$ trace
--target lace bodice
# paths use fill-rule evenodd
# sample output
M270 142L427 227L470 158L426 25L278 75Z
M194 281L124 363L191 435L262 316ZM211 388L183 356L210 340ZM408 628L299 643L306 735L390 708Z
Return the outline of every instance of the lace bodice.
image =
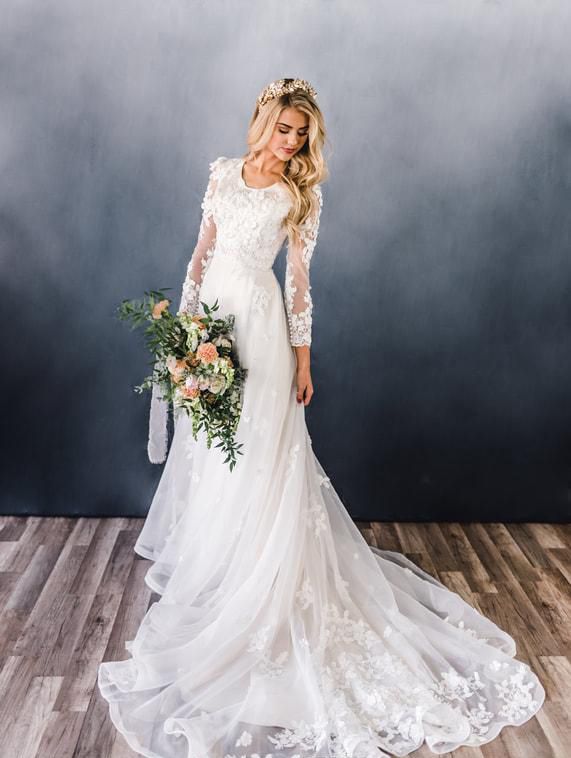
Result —
M211 163L208 183L202 203L202 215L197 242L187 269L179 311L194 313L198 311L200 287L211 258L215 255L230 255L236 257L246 268L271 269L287 235L283 222L290 209L291 197L281 181L264 188L249 188L242 177L243 158L229 158L222 155ZM312 313L313 307L309 274L310 263L317 237L322 204L321 186L317 184L313 187L318 199L317 212L308 218L302 226L301 242L293 245L288 243L284 295L291 345L311 345Z

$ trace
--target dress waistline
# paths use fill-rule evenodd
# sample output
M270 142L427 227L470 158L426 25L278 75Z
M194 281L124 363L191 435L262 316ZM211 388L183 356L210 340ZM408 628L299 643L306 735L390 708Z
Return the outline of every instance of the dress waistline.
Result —
M243 251L230 250L216 247L213 252L213 259L225 260L247 270L264 271L271 271L273 267L273 260L270 264L256 260L253 254L249 254Z

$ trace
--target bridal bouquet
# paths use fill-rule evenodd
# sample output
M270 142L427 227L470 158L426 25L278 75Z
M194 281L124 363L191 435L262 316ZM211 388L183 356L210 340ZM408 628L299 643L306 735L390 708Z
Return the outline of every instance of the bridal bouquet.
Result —
M224 318L214 318L213 313L219 308L218 299L212 306L202 303L205 315L171 314L169 310L170 301L164 297L164 290L150 290L142 300L124 300L118 308L119 318L133 322L133 328L146 324L145 334L148 347L155 357L153 375L146 377L142 384L135 387L135 391L140 393L156 384L161 387L163 399L173 403L173 408L183 408L192 418L192 432L195 439L201 429L207 434L207 448L211 447L213 437L219 440L218 445L226 455L225 461L233 471L242 444L236 444L234 439L241 413L243 385L248 370L239 365L233 337L234 315L230 314Z

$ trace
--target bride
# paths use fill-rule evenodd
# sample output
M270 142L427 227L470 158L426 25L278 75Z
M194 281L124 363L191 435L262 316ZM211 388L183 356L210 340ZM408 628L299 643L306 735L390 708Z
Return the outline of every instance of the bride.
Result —
M541 708L546 694L534 671L515 657L515 639L399 552L370 548L354 524L312 450L304 415L313 393L310 366L312 303L309 271L322 209L324 122L310 83L299 79L283 79L270 83L258 98L248 132L249 153L244 157L219 157L211 163L197 245L190 260L179 310L203 314L201 303L220 303L219 316L234 313L236 345L240 361L248 370L236 440L244 447L231 472L220 450L192 437L190 417L177 410L171 450L134 551L152 561L144 581L161 597L148 610L133 640L126 642L129 659L101 663L97 682L114 724L137 753L154 758L373 758L408 755L424 743L436 754L490 742L505 725L522 725ZM156 393L151 401L150 460L162 461L166 454L166 405ZM271 266L287 238L287 261L284 296Z

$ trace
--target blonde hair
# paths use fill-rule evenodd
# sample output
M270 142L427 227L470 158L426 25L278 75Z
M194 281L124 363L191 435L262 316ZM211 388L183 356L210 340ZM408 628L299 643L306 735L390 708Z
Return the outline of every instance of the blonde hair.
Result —
M284 222L290 244L299 239L301 227L308 217L317 212L319 201L312 187L329 176L323 155L323 148L326 137L323 114L311 95L300 90L273 98L263 105L256 105L248 127L247 140L249 151L243 158L252 160L263 150L271 138L282 111L286 108L290 107L308 115L308 137L300 150L290 158L281 177L292 198L292 206Z

